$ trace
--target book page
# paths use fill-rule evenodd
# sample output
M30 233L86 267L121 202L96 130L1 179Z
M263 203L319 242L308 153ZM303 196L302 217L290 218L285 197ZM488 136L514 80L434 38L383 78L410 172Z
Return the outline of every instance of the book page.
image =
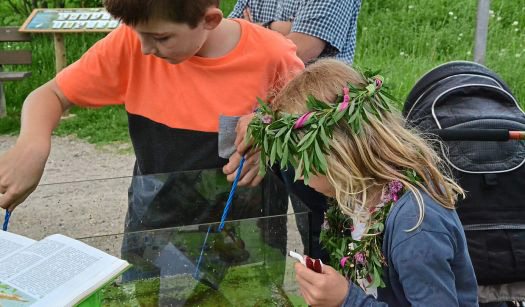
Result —
M13 255L36 242L37 241L19 235L3 231L0 231L0 275L9 275L15 267L20 268L25 266L28 259L20 259L12 258ZM35 302L35 298L29 296L24 293L1 282L0 283L0 306L20 306L29 305ZM8 259L14 259L19 261L13 266L10 264L6 265L5 262ZM0 280L4 280L1 276Z
M3 231L0 231L0 260L10 255L15 252L32 244L37 241L19 235Z
M110 280L114 275L123 270L128 266L126 262L103 252L79 241L60 235L53 235L31 245L4 259L0 268L0 279L4 285L16 289L26 302L31 303L36 302L35 306L56 306L69 305L80 300L87 294L101 286L106 280Z

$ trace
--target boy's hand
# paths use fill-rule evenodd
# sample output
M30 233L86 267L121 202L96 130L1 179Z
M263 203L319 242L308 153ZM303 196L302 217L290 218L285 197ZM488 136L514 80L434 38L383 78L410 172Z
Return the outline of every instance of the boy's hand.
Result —
M259 171L259 152L253 153L251 151L246 154L246 158L238 183L239 186L247 186L256 187L262 180L264 178L258 175ZM230 158L228 164L223 167L223 172L227 175L227 179L229 182L233 182L237 174L237 170L240 164L242 156L239 152L235 152Z
M14 210L16 206L23 202L36 188L42 176L44 168L50 149L50 142L44 142L39 144L33 142L30 144L19 143L9 150L0 156L0 207L5 209Z
M248 126L255 114L248 114L239 118L236 129L236 135L235 145L237 150L230 158L228 163L223 167L223 171L227 176L228 181L233 182L236 176L236 173L243 155L245 155L245 161L238 184L240 186L249 186L256 187L262 180L264 178L258 175L259 169L259 161L260 153L251 150L251 142L246 142Z
M341 306L345 299L348 292L348 281L338 272L330 266L324 265L322 274L317 273L307 268L301 263L298 262L294 264L296 272L296 278L299 284L301 292L307 303L312 306Z

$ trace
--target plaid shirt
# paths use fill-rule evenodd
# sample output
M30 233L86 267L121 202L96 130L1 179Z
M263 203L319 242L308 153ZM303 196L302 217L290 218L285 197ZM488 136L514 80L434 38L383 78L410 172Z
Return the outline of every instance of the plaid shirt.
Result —
M259 23L263 23L274 20L277 21L290 21L293 23L291 31L306 34L320 38L328 44L319 57L335 57L350 64L353 62L354 53L356 42L357 19L361 5L361 0L238 0L233 10L229 16L231 18L242 18L245 7L249 7L253 18L253 22Z

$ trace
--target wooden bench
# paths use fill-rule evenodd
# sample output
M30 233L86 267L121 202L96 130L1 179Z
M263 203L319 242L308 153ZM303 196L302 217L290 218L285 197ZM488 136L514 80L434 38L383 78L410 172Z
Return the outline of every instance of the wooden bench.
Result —
M31 51L21 50L4 50L0 46L0 118L5 116L7 114L5 93L3 89L2 82L7 81L15 81L24 79L31 76L31 72L3 72L2 65L28 65L32 63L32 58ZM32 37L28 34L18 32L18 27L0 27L0 43L11 42L30 42Z

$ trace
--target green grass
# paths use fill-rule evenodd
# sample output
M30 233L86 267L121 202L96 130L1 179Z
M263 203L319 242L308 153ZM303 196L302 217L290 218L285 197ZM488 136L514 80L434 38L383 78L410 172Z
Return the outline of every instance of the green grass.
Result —
M358 66L381 69L396 96L403 101L417 80L427 71L442 63L454 60L473 60L473 46L476 22L477 1L422 0L416 1L389 1L364 1L358 23L358 42L356 50L355 62ZM486 66L498 73L507 82L523 106L525 102L525 67L523 63L525 59L525 1L492 0L491 8L493 15L490 19Z
M419 77L429 70L438 65L451 60L472 60L472 56L475 28L477 0L424 0L402 1L393 0L373 1L364 0L359 19L355 63L361 67L381 69L396 96L403 101ZM523 63L525 58L525 5L524 1L493 0L491 6L494 15L490 19L489 36L486 65L504 78L523 105L525 101L525 67ZM32 46L34 64L29 69L34 73L32 78L19 82L5 83L9 116L0 120L0 134L15 134L19 131L21 106L28 93L54 76L54 60L52 38L48 35L34 35ZM76 117L62 122L56 131L58 135L74 134L93 143L129 142L126 114L122 107L109 107L99 110L76 108L72 110ZM102 35L72 35L66 35L68 63L73 62ZM11 24L20 24L24 18L12 16L5 4L0 3L0 25ZM235 0L223 0L222 7L226 15L233 7Z

